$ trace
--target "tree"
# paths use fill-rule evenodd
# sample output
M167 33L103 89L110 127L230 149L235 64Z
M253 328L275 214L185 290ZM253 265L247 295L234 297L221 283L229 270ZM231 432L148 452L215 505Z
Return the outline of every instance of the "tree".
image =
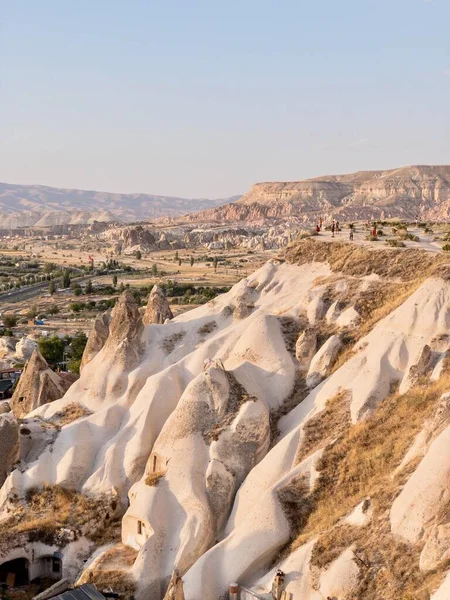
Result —
M54 281L50 281L48 290L50 295L52 296L56 291L56 283Z
M124 283L122 282L121 282L118 288L118 291L121 293L123 293L125 289Z
M87 341L87 337L85 333L81 331L78 331L71 340L69 345L67 354L69 358L67 365L69 370L74 373L79 373L81 361L83 354Z
M180 258L178 261L178 265L181 266L182 262Z
M153 263L152 270L152 275L156 277L158 274L158 268L156 262L154 265Z
M39 351L49 364L54 366L62 360L64 352L64 342L60 338L56 336L50 337L41 337L38 341Z
M56 265L53 263L46 263L44 266L44 273L48 274L55 270L56 269Z
M86 284L85 289L85 293L88 295L92 294L93 290L92 280L90 279L89 279Z
M179 260L179 256L178 249L175 254L175 261L178 262Z
M78 302L74 302L69 304L69 310L71 310L73 312L79 312L85 308L85 307L84 303Z
M53 304L53 305L49 307L48 311L50 315L57 315L55 314L59 313L59 307L55 304Z
M16 326L18 318L16 315L8 313L9 314L4 314L2 319L3 321L4 327L9 329Z
M213 264L214 266L214 271L217 271L218 263L218 259L216 255L214 258Z
M117 287L118 279L117 274L114 274L113 279L113 286L116 287Z
M38 313L37 307L36 305L32 305L29 310L28 309L27 316L31 319L35 319Z
M137 250L135 254L135 256L137 260L141 260L142 256L142 254L140 250Z
M62 282L62 287L65 289L69 288L71 283L70 274L71 273L67 270L65 270L63 275Z
M194 264L194 258L191 254L190 259L190 266L192 267Z

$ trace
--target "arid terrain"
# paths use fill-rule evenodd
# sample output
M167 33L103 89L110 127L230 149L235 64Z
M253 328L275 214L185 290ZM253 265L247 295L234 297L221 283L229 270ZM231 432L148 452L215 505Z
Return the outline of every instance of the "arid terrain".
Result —
M250 191L235 203L222 206L184 217L181 221L210 222L223 223L233 221L257 223L263 221L274 223L285 220L299 224L314 225L321 216L326 221L336 218L342 222L398 218L405 220L431 220L436 221L448 219L450 212L450 166L412 166L384 171L366 171L345 175L333 175L296 182L271 182L255 184Z
M450 470L448 394L450 259L444 247L448 226L399 224L380 226L375 237L359 223L352 243L345 229L333 238L328 231L294 242L272 254L251 254L253 272L217 271L179 251L178 262L165 250L121 264L139 271L119 274L121 283L128 282L111 312L99 313L81 359L81 376L65 393L66 380L34 352L11 399L3 403L0 419L4 482L0 492L0 567L22 577L42 574L46 558L57 552L62 577L71 582L95 582L101 590L108 585L126 597L162 599L218 599L234 581L256 598L270 599L275 582L296 599L447 599L449 592L448 474ZM133 291L156 281L141 271L145 260L159 271L177 269L180 281L203 276L208 284L234 287L190 311L166 298L164 282L153 289L140 310ZM82 261L85 250L39 250L43 257ZM110 273L93 277L94 285L114 285ZM86 301L84 292L73 299Z
M218 600L234 582L250 598L268 600L290 592L293 600L447 600L450 595L449 473L450 389L450 227L445 221L448 189L442 168L416 168L392 172L366 173L296 184L261 184L235 204L190 218L123 224L115 222L24 226L0 231L0 450L4 458L0 470L0 575L16 598L27 600L54 583L57 590L88 582L120 594L126 600ZM368 192L379 199L365 205Z

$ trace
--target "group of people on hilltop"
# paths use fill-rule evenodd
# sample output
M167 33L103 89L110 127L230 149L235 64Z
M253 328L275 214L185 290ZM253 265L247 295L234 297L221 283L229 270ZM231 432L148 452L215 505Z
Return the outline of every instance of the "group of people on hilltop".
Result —
M332 218L332 222L330 228L331 232L331 236L334 238L341 230L341 226L338 220ZM317 233L321 232L323 225L323 219L320 217L316 225L315 230ZM352 222L349 226L349 238L352 242L354 238L354 234L355 228Z

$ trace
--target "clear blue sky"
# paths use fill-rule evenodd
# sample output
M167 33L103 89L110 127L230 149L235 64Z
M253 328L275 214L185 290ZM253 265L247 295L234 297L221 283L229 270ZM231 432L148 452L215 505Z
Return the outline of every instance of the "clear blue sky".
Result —
M0 181L125 192L143 192L190 197L222 197L247 191L255 181L300 179L325 174L417 164L450 164L450 0L0 0Z

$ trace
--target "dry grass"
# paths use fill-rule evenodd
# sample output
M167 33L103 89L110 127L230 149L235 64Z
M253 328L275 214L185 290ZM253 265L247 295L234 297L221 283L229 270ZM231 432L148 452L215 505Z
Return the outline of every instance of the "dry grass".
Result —
M310 423L303 443L299 450L300 458L309 454L320 442L319 438L334 427L338 439L326 448L317 468L321 472L315 490L309 495L300 481L296 498L289 489L292 498L280 498L292 528L292 544L282 552L282 556L319 535L312 554L312 565L324 569L347 548L354 546L355 560L360 568L361 578L357 597L366 600L428 599L431 591L437 587L450 563L441 566L433 572L421 573L418 567L419 557L423 544L407 545L394 538L390 532L389 509L398 493L418 464L419 459L413 461L394 477L392 476L426 419L430 417L442 393L450 388L450 376L446 374L436 383L421 383L402 396L395 391L383 401L371 417L359 424L349 427L336 399ZM371 497L374 518L369 526L356 528L343 523L341 519L366 497Z
M434 254L418 249L373 248L336 241L331 243L310 239L290 244L285 251L284 255L287 261L296 264L302 264L314 261L328 263L333 271L359 277L375 273L384 278L397 279L401 281L409 281L436 274L436 267L449 264L448 258L441 254Z
M272 447L276 444L279 434L278 427L278 423L281 418L290 412L303 401L310 392L310 390L306 385L305 378L303 374L297 371L295 377L292 392L278 409L271 411L270 416L271 446Z
M360 297L356 303L355 308L363 317L363 321L358 328L358 339L369 333L377 322L384 318L406 301L420 286L424 279L418 279L405 284L397 284L390 285L384 281L382 285L373 285L365 292Z
M130 600L134 597L136 586L135 582L129 572L135 561L137 556L137 551L129 547L119 543L103 553L92 569L88 569L78 583L94 583L99 590L111 589L115 592L120 594L120 598Z
M308 456L319 449L324 447L329 442L342 436L343 432L347 430L350 426L350 399L346 392L340 392L334 397L328 400L324 410L306 422L302 432L302 441L299 447L294 464L298 464Z
M104 552L95 566L101 569L114 567L118 568L129 567L133 566L137 556L138 552L134 549L128 546L126 546L120 543L109 549Z
M182 331L173 334L169 336L162 341L162 347L168 355L172 353L175 349L178 344L185 338L186 332Z
M15 506L10 517L0 523L0 543L14 543L18 536L23 536L24 540L29 542L36 541L64 546L67 541L64 536L60 536L62 528L70 529L77 536L85 534L93 535L105 527L104 523L109 520L117 508L117 502L106 498L96 499L86 497L76 492L55 485L45 487L41 489L32 489L27 492L25 502Z
M394 392L383 401L373 415L363 422L349 428L342 438L326 449L318 466L321 473L314 495L314 508L300 537L315 535L328 529L366 497L380 495L382 491L391 487L391 474L400 463L409 446L427 418L431 415L437 401L445 389L450 388L450 382L446 376L445 382L441 380L431 385L419 385L402 396ZM333 503L329 504L332 497Z
M121 600L133 600L136 592L136 584L132 577L126 571L119 569L110 569L106 568L93 571L89 571L88 577L82 579L79 583L92 583L101 591L111 590L119 594Z
M288 520L291 530L300 530L305 524L313 507L309 491L309 478L302 474L295 477L284 487L278 491L278 497L285 515Z
M199 328L198 333L200 337L203 337L211 333L217 328L217 322L213 320L206 323L202 326Z
M146 478L145 481L146 485L150 486L155 487L157 486L160 479L165 476L165 471L154 471L156 472L149 473Z
M71 403L62 410L54 414L50 421L61 427L71 423L79 419L92 414L88 409L83 406L76 403Z

